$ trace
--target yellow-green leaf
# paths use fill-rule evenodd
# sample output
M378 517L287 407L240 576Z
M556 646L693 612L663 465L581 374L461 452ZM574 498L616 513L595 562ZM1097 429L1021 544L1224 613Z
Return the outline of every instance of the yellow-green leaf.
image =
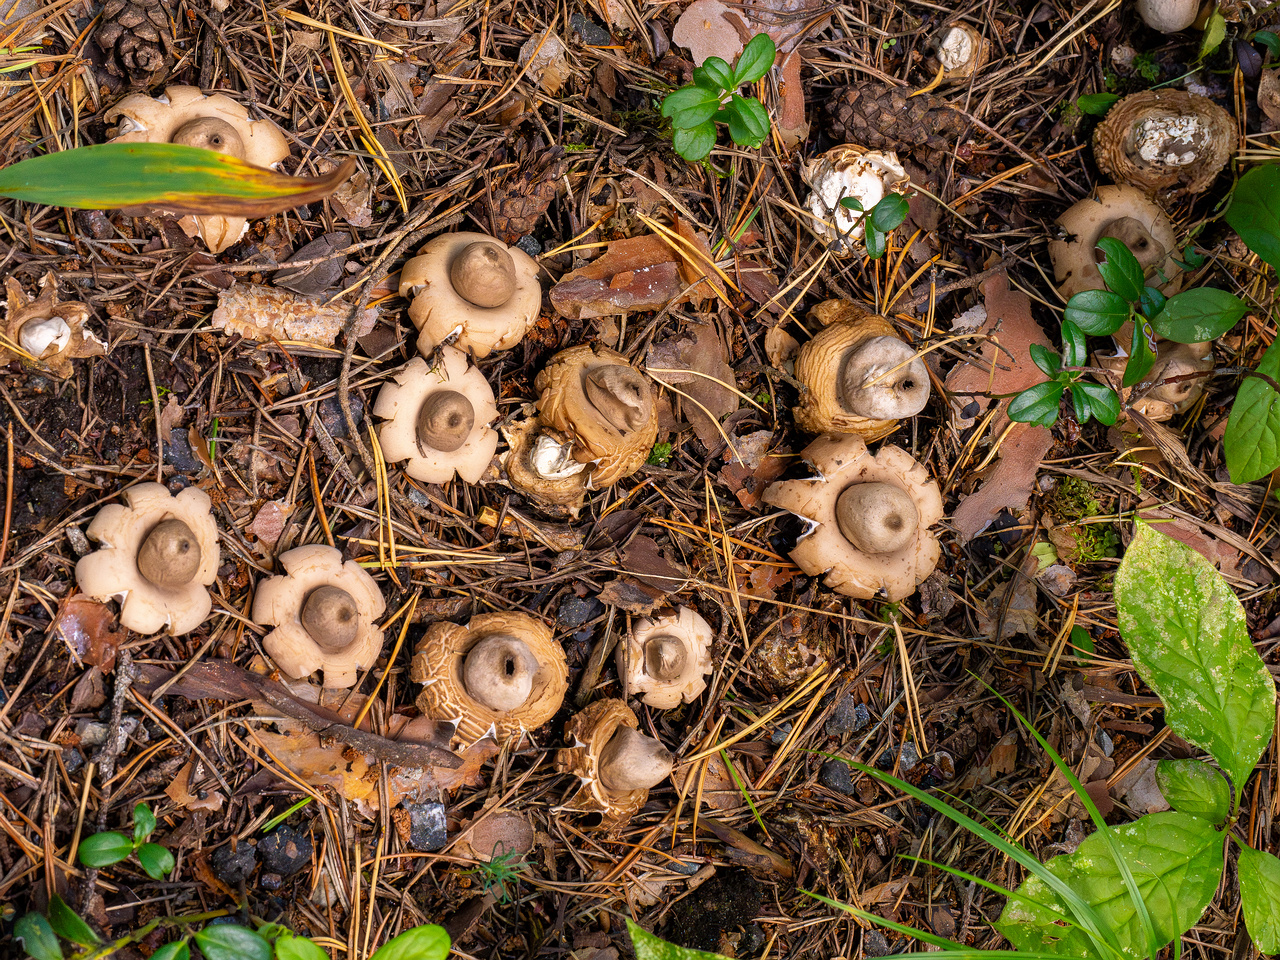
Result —
M325 198L353 173L355 161L349 158L336 171L319 178L290 177L221 153L177 144L110 143L88 146L28 159L0 170L0 195L52 206L86 209L144 207L184 214L254 217L276 213Z

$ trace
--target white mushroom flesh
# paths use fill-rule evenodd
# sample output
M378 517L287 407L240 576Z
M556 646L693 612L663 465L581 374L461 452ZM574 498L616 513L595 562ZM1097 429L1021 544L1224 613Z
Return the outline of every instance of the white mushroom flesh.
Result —
M63 318L56 316L29 321L21 327L18 337L20 346L34 358L39 359L45 356L47 352L59 353L66 349L71 336L71 328Z
M531 457L533 471L546 480L562 480L567 479L583 471L588 465L574 459L572 455L573 444L562 444L546 434L540 434L535 442Z
M1203 123L1194 115L1154 117L1146 119L1141 122L1134 134L1134 146L1138 155L1147 163L1169 166L1181 166L1193 163L1197 160L1197 148L1207 135Z
M862 222L866 214L889 193L891 187L907 179L907 173L893 152L871 151L839 169L830 169L814 178L811 183L812 191L808 199L809 208L815 218L833 224L836 234L843 238L860 239L865 231ZM840 202L846 198L856 199L861 205L862 211L850 210Z
M939 42L938 51L939 62L945 70L950 71L955 70L969 63L974 58L974 42L968 31L960 27L950 27Z

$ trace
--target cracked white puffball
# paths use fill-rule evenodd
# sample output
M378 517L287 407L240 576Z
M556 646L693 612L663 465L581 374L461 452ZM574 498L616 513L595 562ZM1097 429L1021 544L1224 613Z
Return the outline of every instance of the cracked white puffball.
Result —
M867 151L846 145L834 149L805 165L802 175L812 190L806 202L813 218L812 229L822 239L839 243L847 250L863 237L865 230L863 223L865 216L890 192L903 193L911 183L895 152ZM858 200L862 210L850 209L840 202L847 198Z
M33 320L23 325L18 336L20 347L37 360L42 358L49 352L56 354L66 349L71 337L71 328L65 320L57 315L45 318Z
M974 42L968 31L958 26L949 28L938 43L938 59L943 68L948 71L955 70L969 63L974 57Z
M572 455L573 443L563 444L543 433L535 442L531 458L535 473L548 480L563 480L582 472L588 465L575 460Z
M1181 166L1195 162L1197 155L1197 146L1204 138L1204 126L1195 115L1178 115L1149 118L1142 121L1135 132L1135 146L1139 156L1148 163L1159 163L1169 166Z

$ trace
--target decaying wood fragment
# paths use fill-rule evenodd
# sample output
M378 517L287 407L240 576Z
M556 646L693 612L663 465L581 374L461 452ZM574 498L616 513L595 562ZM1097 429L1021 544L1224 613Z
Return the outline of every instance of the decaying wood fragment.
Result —
M219 303L212 316L212 328L240 335L249 340L299 341L324 346L332 346L344 328L351 313L350 305L340 302L328 304L322 299L264 285L238 284L219 294ZM361 313L352 332L355 337L363 336L371 331L377 319L377 309L365 308Z

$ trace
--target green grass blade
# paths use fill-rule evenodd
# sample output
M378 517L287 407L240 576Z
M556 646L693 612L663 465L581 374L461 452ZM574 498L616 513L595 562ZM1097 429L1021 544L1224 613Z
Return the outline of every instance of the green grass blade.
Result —
M1066 925L1080 927L1072 918L1058 911L1053 907L1020 893L953 867L916 856L902 855L902 859L932 867L969 882L974 883L1001 896L1037 907L1058 918Z
M1163 945L1158 943L1155 928L1131 870L1113 833L1090 796L1069 766L1040 733L1007 698L979 678L983 685L1005 705L1032 735L1049 756L1057 769L1063 774L1109 846L1126 889L1132 901L1148 945L1148 954L1151 960L1155 960Z
M1105 927L1091 905L1058 877L1050 872L1026 849L1010 842L956 809L910 784L872 767L844 758L821 754L831 759L838 760L905 793L968 830L1018 863L1039 878L1060 897L1093 944L1099 956L1113 955L1119 959L1123 954L1113 932Z
M350 158L335 171L321 178L290 177L213 151L176 144L111 143L71 149L28 159L0 170L0 196L53 206L84 209L153 208L184 214L254 217L277 213L321 199L332 193L353 172L355 161Z
M809 891L800 891L811 897L863 920L904 935L913 937L940 949L934 951L910 953L894 953L893 958L919 958L923 960L930 958L942 958L946 960L971 960L975 958L1012 958L1016 960L1062 960L1061 955L1029 951L1007 950L991 951L976 949L937 936L929 932L893 921Z
M721 749L720 756L722 761L728 770L736 787L751 811L755 820L764 832L768 835L768 830L746 786L741 779L729 757L727 750Z

